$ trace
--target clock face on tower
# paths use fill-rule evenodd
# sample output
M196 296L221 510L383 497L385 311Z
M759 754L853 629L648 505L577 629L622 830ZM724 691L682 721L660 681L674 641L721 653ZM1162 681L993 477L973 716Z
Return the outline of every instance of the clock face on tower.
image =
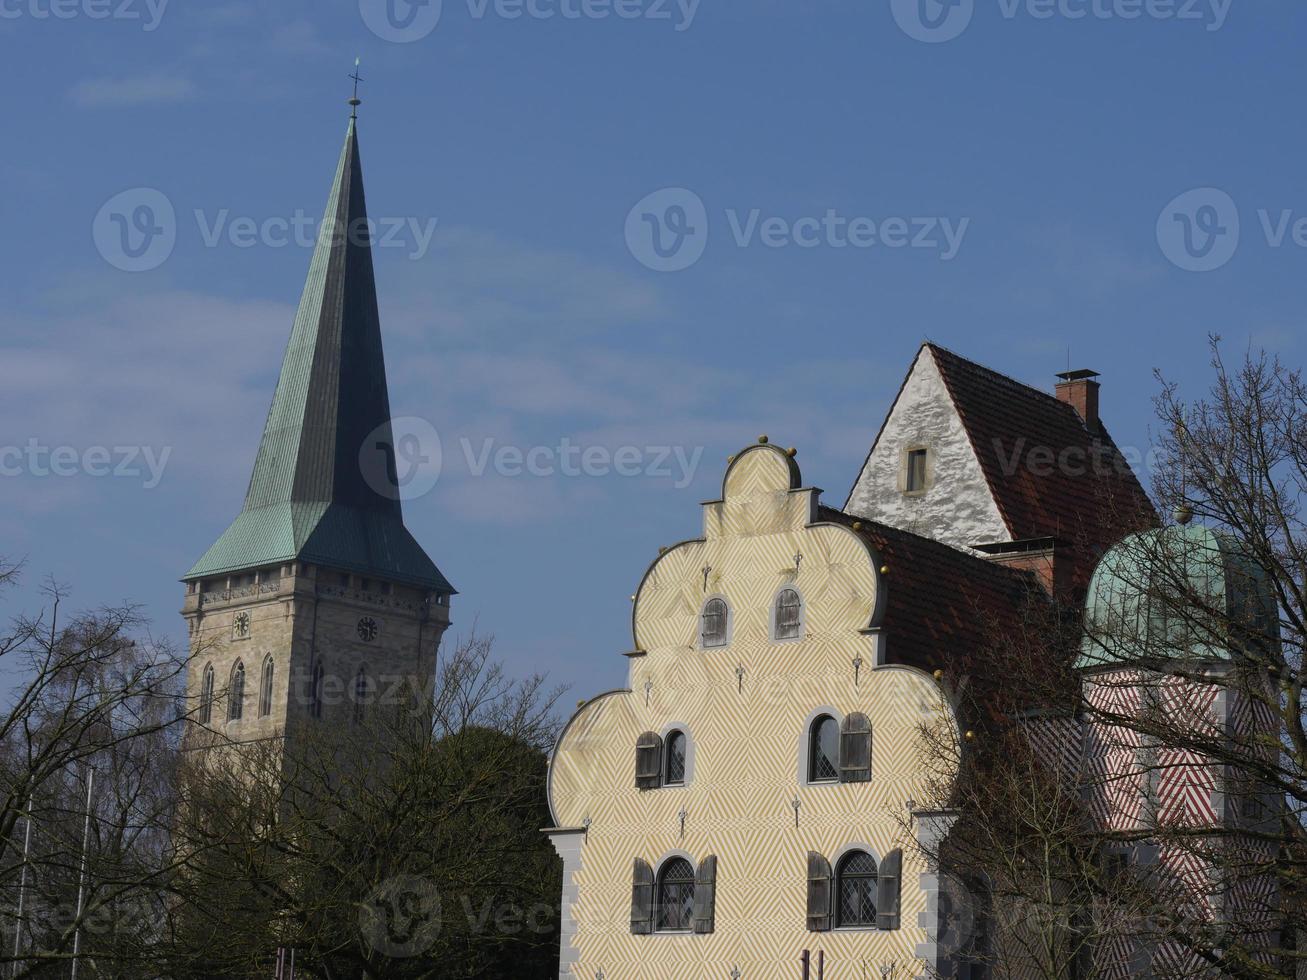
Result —
M376 620L369 616L359 619L357 626L357 632L360 638L366 642L372 642L376 637L379 630L379 626Z
M247 638L250 634L251 619L249 612L240 612L235 617L233 621L233 638L238 639Z

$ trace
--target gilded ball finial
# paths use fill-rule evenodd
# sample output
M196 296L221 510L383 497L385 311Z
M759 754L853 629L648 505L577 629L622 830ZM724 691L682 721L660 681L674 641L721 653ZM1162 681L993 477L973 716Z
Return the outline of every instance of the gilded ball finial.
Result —
M1183 526L1188 524L1194 519L1194 510L1186 503L1182 503L1177 506L1173 512L1173 517L1176 523Z
M763 445L768 444L769 440L768 436L765 434L763 434L758 437L758 442Z
M579 699L577 702L577 708L581 708L587 703L585 699Z
M975 736L975 732L972 730L967 730L965 733L965 739L969 741L974 740Z
M944 678L944 673L942 669L937 669L933 672L933 676L936 681L940 681Z
M881 575L888 575L890 571L889 565L882 565L879 570Z
M727 457L728 465L733 464L736 458L736 455L730 455Z
M863 525L861 521L856 521L852 524L852 528L856 531L860 531L863 529Z
M787 455L792 458L797 456L797 447L789 447L786 451Z

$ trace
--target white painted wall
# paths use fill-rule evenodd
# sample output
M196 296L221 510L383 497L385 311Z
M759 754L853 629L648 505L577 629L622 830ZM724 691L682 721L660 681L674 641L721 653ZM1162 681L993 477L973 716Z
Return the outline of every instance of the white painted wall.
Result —
M920 354L874 450L857 481L845 511L849 513L900 528L962 548L981 543L1011 540L959 417L941 377L932 351L926 346ZM900 460L905 447L927 445L934 451L934 483L923 495L909 497L899 490Z

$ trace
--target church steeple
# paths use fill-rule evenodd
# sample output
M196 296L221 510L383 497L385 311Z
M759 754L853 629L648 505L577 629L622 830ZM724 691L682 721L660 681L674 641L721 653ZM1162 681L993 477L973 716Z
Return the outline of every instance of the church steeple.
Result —
M404 526L395 470L395 454L356 122L351 114L345 140L243 508L237 519L185 576L188 581L296 559L451 593L452 587Z

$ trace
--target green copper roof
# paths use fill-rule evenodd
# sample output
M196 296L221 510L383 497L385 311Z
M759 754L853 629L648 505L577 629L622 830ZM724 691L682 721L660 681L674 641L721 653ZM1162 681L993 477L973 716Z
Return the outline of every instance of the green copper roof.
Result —
M333 566L449 592L452 587L404 526L394 467L393 436L356 125L351 119L242 512L184 578L193 579L296 559Z
M1086 601L1085 630L1077 667L1089 668L1180 659L1229 660L1238 651L1279 641L1278 607L1266 573L1233 537L1196 524L1150 530L1129 536L1106 553L1095 570Z

